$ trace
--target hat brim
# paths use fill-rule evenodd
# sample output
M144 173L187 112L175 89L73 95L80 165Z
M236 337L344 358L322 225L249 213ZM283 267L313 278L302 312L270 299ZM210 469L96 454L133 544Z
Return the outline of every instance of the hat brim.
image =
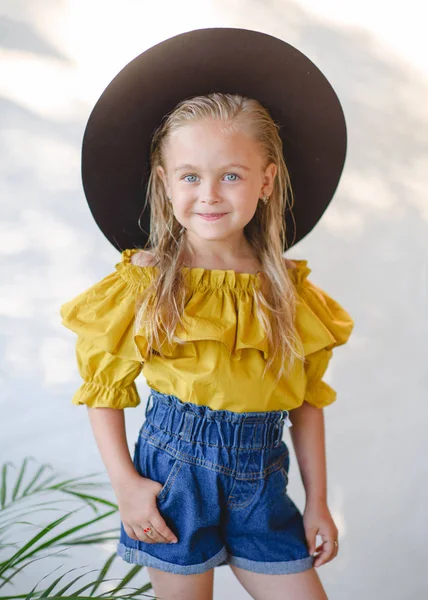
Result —
M287 247L291 247L311 231L324 213L336 190L345 162L347 139L345 118L338 97L328 80L314 63L295 47L273 36L255 31L235 28L208 28L187 32L170 38L150 48L128 63L114 78L104 91L90 114L84 134L82 148L82 180L86 198L95 221L109 241L120 251L127 248L144 247L148 239L150 219L149 208L141 216L150 168L149 158L151 138L161 119L183 99L212 92L237 93L260 101L280 127L285 162L288 168L295 199L293 215L285 214Z

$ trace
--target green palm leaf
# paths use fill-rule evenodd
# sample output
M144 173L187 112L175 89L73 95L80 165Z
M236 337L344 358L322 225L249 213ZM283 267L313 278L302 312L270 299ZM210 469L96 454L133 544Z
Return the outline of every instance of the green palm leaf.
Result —
M66 552L76 546L101 545L107 542L117 542L119 535L118 527L92 531L87 531L119 512L117 504L98 495L99 489L106 488L111 491L110 483L105 481L97 482L93 478L103 473L95 473L80 477L64 478L49 464L38 465L34 457L25 457L18 470L10 460L2 465L0 482L0 589L7 592L29 566L37 561L46 561L48 565L53 558L59 555L63 558L68 556ZM124 567L123 561L113 552L100 568L80 574L65 582L77 568L72 568L55 578L56 568L46 575L28 592L16 595L0 595L0 600L67 599L92 600L96 598L126 599L155 598L145 593L152 588L150 582L136 587L129 587L129 583L135 583L144 567L133 564L122 578L111 577L113 568L118 561ZM59 513L59 517L45 520L40 524L30 521L28 516L37 517L45 516L53 511ZM71 523L81 511L89 509L93 513L92 517ZM17 541L13 537L15 527L19 529L24 541ZM37 528L36 533L23 535L23 528ZM96 573L90 581L82 582L92 573ZM46 579L48 586L41 590L41 585ZM77 508L69 509L70 503L78 504ZM110 591L100 591L108 586ZM68 504L67 509L63 508L64 503Z

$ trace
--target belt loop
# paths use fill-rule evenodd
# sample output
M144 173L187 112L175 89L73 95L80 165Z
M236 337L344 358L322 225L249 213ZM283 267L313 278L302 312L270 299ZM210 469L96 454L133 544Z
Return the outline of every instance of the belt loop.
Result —
M289 412L288 410L284 410L285 416L285 423L289 428L292 427L292 423L289 417Z
M282 440L283 431L282 422L281 420L280 422L279 422L275 424L275 428L277 432L276 438L274 442L274 446L276 447L279 446Z
M190 412L185 410L184 415L183 425L181 430L178 434L179 437L184 441L190 442L191 440L192 425L194 421L194 415Z
M145 412L145 416L147 417L149 410L150 405L153 398L152 393L150 393L148 399L146 406Z
M285 423L288 426L286 427L291 427L292 425L292 423L289 417L289 411L285 409L280 409L281 411L281 422Z

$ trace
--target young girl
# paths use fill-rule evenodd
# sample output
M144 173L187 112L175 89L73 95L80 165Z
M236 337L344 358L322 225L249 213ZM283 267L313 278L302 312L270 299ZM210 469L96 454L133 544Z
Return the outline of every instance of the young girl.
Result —
M152 136L146 198L150 208L150 235L144 247L126 247L113 272L61 307L62 324L78 334L76 352L79 370L84 382L71 400L76 405L87 405L94 435L117 498L122 523L117 552L127 562L146 566L156 595L166 600L206 600L212 598L214 567L228 564L253 599L321 600L327 597L314 568L332 560L338 553L338 530L327 507L323 408L334 401L337 393L322 380L334 347L346 343L354 325L350 315L335 301L307 278L311 271L306 260L287 260L282 255L285 237L284 215L294 196L278 126L258 99L219 91L184 98L169 111ZM132 460L126 441L123 410L141 403L134 380L142 370L151 390ZM288 448L282 439L284 422L290 431L306 493L306 503L303 515L287 494L290 460ZM109 234L121 225L110 215ZM83 170L87 198L91 191ZM186 59L182 54L180 62L185 72ZM323 542L316 548L316 534ZM249 64L245 50L241 59Z

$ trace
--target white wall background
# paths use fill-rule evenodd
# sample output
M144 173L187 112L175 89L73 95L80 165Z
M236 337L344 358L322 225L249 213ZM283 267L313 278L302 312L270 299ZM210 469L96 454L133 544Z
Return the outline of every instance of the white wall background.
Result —
M88 210L80 184L80 143L90 110L108 83L125 64L151 45L173 35L198 27L231 26L262 30L294 44L322 69L337 91L347 116L349 143L345 173L332 203L315 230L288 253L289 258L306 258L313 271L310 278L339 301L357 322L349 344L337 350L328 372L328 380L338 391L337 402L325 410L327 447L329 505L340 532L340 553L335 560L317 569L330 599L419 600L427 593L425 570L425 535L427 528L427 451L426 434L428 247L427 155L428 151L428 48L423 7L419 0L408 0L403 4L363 0L357 3L308 0L183 0L179 3L93 0L3 0L0 4L0 180L1 190L0 251L1 255L0 306L1 361L0 372L0 460L19 464L29 454L74 476L103 470L84 407L70 405L71 396L80 384L74 358L74 336L60 325L58 306L113 270L119 256L99 231ZM228 568L216 569L216 598L249 599ZM144 416L147 386L139 379L142 406L126 412L130 449ZM289 494L302 509L304 494L288 431L285 435L292 454ZM75 557L66 566L99 565L99 557L88 552ZM42 575L22 575L13 593L27 591Z

